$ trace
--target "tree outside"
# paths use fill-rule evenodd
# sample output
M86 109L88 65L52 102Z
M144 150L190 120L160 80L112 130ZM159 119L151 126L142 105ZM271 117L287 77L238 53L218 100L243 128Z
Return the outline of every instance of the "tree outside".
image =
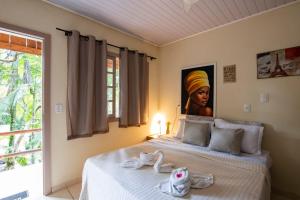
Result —
M0 49L0 155L41 148L42 137L41 132L35 133L20 134L9 136L1 136L1 132L6 132L20 130L26 130L38 128L41 128L42 116L42 56L25 53L4 49ZM5 162L0 169L5 170L12 169L18 166L24 166L40 162L42 161L41 152L31 154L27 154L4 159L0 160L0 165Z

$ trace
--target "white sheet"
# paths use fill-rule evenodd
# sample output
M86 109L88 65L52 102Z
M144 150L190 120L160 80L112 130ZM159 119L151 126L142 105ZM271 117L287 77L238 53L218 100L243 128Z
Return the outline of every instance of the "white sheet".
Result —
M262 150L262 152L260 155L252 154L242 153L238 156L220 152L214 151L209 150L208 147L203 147L195 145L185 144L187 143L182 143L181 140L175 137L165 137L163 136L158 139L155 139L148 142L167 144L172 144L178 146L180 146L192 149L203 153L207 153L211 155L219 156L224 157L229 157L234 159L238 159L246 161L261 163L262 164L269 168L272 166L272 160L268 151Z
M114 152L106 153L87 159L83 171L82 188L80 200L97 200L101 199L114 200L160 200L183 199L181 198L176 198L160 192L155 186L160 182L168 178L170 174L158 174L150 167L145 167L138 170L128 169L120 167L119 163L131 157L137 156L141 151L150 152L160 149L165 153L166 162L172 162L178 167L186 166L191 171L197 173L210 173L214 175L215 179L215 184L208 188L197 190L193 189L184 199L201 200L230 200L235 199L268 200L270 192L269 176L267 162L267 156L234 156L222 153L214 152L191 145L184 144L177 140L160 138L126 148L120 149Z

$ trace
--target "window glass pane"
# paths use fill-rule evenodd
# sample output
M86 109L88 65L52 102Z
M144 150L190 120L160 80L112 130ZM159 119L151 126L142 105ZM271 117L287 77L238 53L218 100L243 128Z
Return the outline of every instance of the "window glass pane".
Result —
M120 85L119 87L120 78L119 80L120 70L119 72L120 66L119 68L120 62L119 57L115 57L109 56L111 57L107 58L107 95L108 105L107 103L108 111L108 115L116 117L119 117L119 106L120 100L119 102L120 92Z
M109 73L107 73L107 86L113 86L113 74Z
M109 72L113 72L113 60L111 59L107 59L107 71Z
M119 63L119 58L116 58L116 62L117 60L116 65L116 77L119 78L119 72L120 68Z
M115 103L116 113L115 114L118 119L119 116L119 102L120 104L119 99L119 95L120 91L118 86L116 89L116 96Z
M115 94L115 105L116 111L115 116L118 117L119 117L119 96L120 92L119 79L119 58L116 58L116 71L115 76L116 74L116 78L115 81L116 79Z
M109 101L113 100L113 88L107 88L107 100Z
M120 64L119 57L116 57L116 66L118 69Z
M113 113L113 102L108 102L107 106L109 107L107 107L108 115L112 115Z

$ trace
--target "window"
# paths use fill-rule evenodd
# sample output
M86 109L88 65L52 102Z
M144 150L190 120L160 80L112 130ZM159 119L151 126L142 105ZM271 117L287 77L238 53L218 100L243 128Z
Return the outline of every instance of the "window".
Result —
M117 119L119 116L119 95L120 91L119 82L119 57L117 54L109 53L107 57L107 98L108 102L107 103L107 107L108 115L111 120Z

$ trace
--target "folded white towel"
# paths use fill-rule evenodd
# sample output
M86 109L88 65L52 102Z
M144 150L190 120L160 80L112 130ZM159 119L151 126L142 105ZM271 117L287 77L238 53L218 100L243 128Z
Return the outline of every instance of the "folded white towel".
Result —
M182 197L186 195L190 190L190 188L204 188L208 187L213 184L214 180L212 174L203 175L197 174L195 174L191 175L189 171L186 167L182 167L184 168L180 168L173 170L171 174L169 179L160 183L157 187L163 192L169 194L173 196Z
M121 167L128 168L132 168L137 169L142 167L143 165L144 167L144 163L139 159L140 158L134 157L121 163L120 164Z
M154 165L156 158L156 152L152 153L148 153L142 152L140 154L140 160L145 164L143 165L147 165L151 166Z
M173 168L174 168L174 164L170 163L163 164L164 160L164 155L162 151L158 150L153 153L149 153L141 152L139 158L135 157L132 158L121 163L120 164L121 167L127 168L131 168L138 169L144 166L153 166L154 170L158 173L168 173L172 172Z
M191 188L200 189L206 188L213 184L214 182L214 178L212 174L192 174L191 177Z
M172 169L173 171L175 165L171 163L167 163L163 164L164 160L164 153L161 151L159 150L155 152L155 155L158 155L158 158L154 165L154 170L158 173L168 173L172 172Z
M155 164L155 157L156 157L155 153L149 153L141 152L139 158L135 157L132 158L121 163L121 167L128 168L132 168L137 169L142 167L146 165L151 166Z

